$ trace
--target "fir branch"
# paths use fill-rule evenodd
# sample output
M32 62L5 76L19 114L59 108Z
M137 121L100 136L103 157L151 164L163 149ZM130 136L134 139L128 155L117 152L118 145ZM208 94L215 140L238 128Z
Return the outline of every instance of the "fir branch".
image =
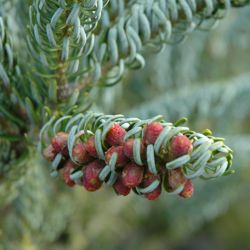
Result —
M184 0L179 2L175 0L168 2L165 0L158 0L154 2L148 1L111 1L107 8L103 10L100 22L96 21L95 25L97 28L93 31L96 37L95 39L89 38L86 42L86 46L80 46L79 56L73 53L71 67L74 63L76 71L67 73L61 63L57 64L56 68L48 63L50 74L39 72L40 76L49 79L57 78L58 93L63 93L63 97L66 98L71 95L75 90L88 92L93 86L93 82L99 81L100 85L112 86L121 80L126 67L134 69L143 67L145 63L144 57L142 56L143 48L154 48L154 50L159 51L167 44L177 43L184 39L190 33L201 26L207 20L217 20L223 17L223 12L227 11L231 4L230 0L222 1L224 2L211 0L207 1L192 2ZM31 37L34 44L29 43L31 49L38 43L38 47L43 49L43 55L38 58L45 62L46 55L50 57L58 48L61 56L63 51L63 38L59 39L59 47L54 46L56 37L55 29L51 29L46 26L55 13L58 6L54 6L51 14L43 13L37 8L39 15L48 15L48 18L40 25L31 21ZM71 82L74 80L75 84L66 84L65 74L69 76L67 81ZM66 17L62 18L64 24L67 17L67 13L65 13ZM54 56L54 60L58 62L58 57ZM60 80L64 83L60 88ZM36 54L35 47L32 51ZM68 26L63 25L64 28Z
M78 80L80 75L84 73L81 67L82 56L88 54L92 49L94 38L92 32L95 28L100 18L103 9L107 2L102 0L97 0L93 1L78 2L66 1L33 1L33 4L30 8L30 16L29 35L27 39L29 49L33 58L37 60L33 72L39 76L41 80L38 84L42 85L46 93L57 92L57 97L59 101L65 99L64 93L66 89L70 88L74 81Z
M14 127L19 130L19 134L25 130L26 126L24 121L26 118L24 110L25 110L23 101L23 97L18 94L16 95L19 91L25 93L22 88L20 83L21 77L21 71L17 61L16 54L13 47L12 40L8 32L8 30L3 18L0 15L0 87L2 91L0 94L0 114L1 128L6 131L10 130Z
M231 3L229 0L221 2L212 0L195 2L187 1L168 1L164 0L150 1L112 1L107 9L103 11L102 18L95 32L96 36L94 50L89 56L88 61L92 61L92 72L94 81L98 80L107 86L111 86L120 81L126 67L133 69L141 68L146 64L142 53L144 48L152 48L156 51L160 51L166 44L173 44L181 41L189 34L196 29L201 27L203 23L209 20L217 20L223 17L223 12L229 10ZM106 67L107 63L109 66L110 75L102 72L102 67ZM120 15L114 16L116 12Z
M0 192L0 200L2 200L2 196L7 196L8 201L12 195L7 193L9 193L8 189L11 188L10 182L14 181L13 176L16 172L20 173L20 171L16 171L16 167L23 166L27 155L27 142L25 135L30 126L27 122L27 114L24 101L27 93L24 83L23 78L12 42L11 36L9 34L9 30L4 20L0 15L0 86L1 90L0 97L0 171L0 179L4 178L4 184L1 183Z
M214 178L223 175L231 174L230 168L232 163L232 151L223 143L223 139L212 136L210 131L206 130L203 134L189 130L189 128L180 125L187 120L182 119L174 124L165 122L160 115L150 119L144 120L140 120L136 118L125 118L121 115L106 115L89 112L85 114L80 114L73 116L52 117L50 121L42 128L40 135L41 140L40 149L48 145L44 152L44 157L53 162L51 163L52 176L57 176L59 169L67 173L71 173L64 181L69 185L76 183L81 184L85 169L88 165L89 160L78 161L76 157L76 147L82 143L87 141L86 148L92 137L94 141L94 148L89 152L92 157L95 150L95 157L106 165L99 174L99 182L104 181L109 185L113 185L119 180L120 170L125 166L127 162L121 163L123 153L114 150L125 150L125 145L132 138L132 162L138 166L143 166L144 172L160 176L160 180L164 181L167 192L181 193L185 186L181 185L171 190L167 189L169 179L165 177L167 171L167 176L177 169L182 169L184 176L188 179L199 177L206 179ZM170 144L180 135L184 135L192 144L192 150L173 158ZM136 194L144 194L150 193L159 188L161 181L156 179L148 188L137 186L134 190ZM154 141L147 139L147 127L152 126L157 126L161 129L155 136ZM118 138L112 136L111 142L107 142L112 129L118 130L117 136L123 134L121 141L112 142ZM67 160L69 157L75 165L70 171ZM143 152L142 147L145 147L145 156ZM50 138L52 145L48 146Z

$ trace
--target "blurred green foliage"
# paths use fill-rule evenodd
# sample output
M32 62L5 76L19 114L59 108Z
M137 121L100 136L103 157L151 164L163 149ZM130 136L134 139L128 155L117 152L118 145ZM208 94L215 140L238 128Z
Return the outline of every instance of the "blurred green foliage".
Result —
M28 170L19 179L16 175L15 185L0 191L11 196L13 200L0 208L0 249L38 250L42 249L57 250L70 249L74 250L91 249L137 249L150 250L177 249L181 250L196 249L249 249L250 243L249 219L250 163L249 157L250 151L250 72L249 68L250 42L250 7L234 10L214 29L205 33L201 31L196 32L180 45L168 46L158 55L147 55L147 64L145 69L128 73L123 83L107 89L101 95L98 89L91 93L96 100L95 109L110 113L123 113L143 118L162 113L171 121L177 120L181 115L189 117L189 126L200 131L211 128L224 137L235 153L234 165L237 174L217 180L205 182L195 181L195 196L188 201L174 196L164 195L155 202L139 199L133 195L123 198L115 196L107 187L95 193L88 193L79 187L70 189L58 180L51 179L46 164L35 152L29 152L33 156L26 166Z

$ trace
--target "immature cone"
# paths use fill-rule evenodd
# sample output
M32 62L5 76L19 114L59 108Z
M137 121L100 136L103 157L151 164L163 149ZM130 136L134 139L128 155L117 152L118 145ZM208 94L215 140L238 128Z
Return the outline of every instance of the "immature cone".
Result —
M72 179L71 181L70 175L72 171L73 171L75 166L73 162L70 160L68 160L65 164L62 170L64 182L69 186L72 187L76 184L75 183Z
M131 190L132 189L124 185L122 180L121 177L118 177L118 178L114 185L113 186L114 189L117 195L127 196L130 192Z
M128 164L124 167L124 168L122 172L122 180L124 185L131 188L138 186L141 182L143 178L144 168L132 162Z
M142 185L143 185L144 188L148 187L151 184L156 180L160 180L160 177L149 172L145 174ZM145 197L149 200L153 200L157 199L160 195L162 190L161 188L161 184L159 184L157 188L150 192L145 194Z
M181 168L176 168L178 169L168 170L167 177L167 189L171 192L175 190L182 185L184 185L187 181L186 177L185 177Z
M187 136L183 135L178 135L173 137L170 143L170 155L174 158L180 157L180 156L191 153L191 152L193 148L192 143Z
M99 179L99 175L101 171L104 167L105 166L104 162L103 162L99 160L94 160L94 161L85 166L83 170L83 185L87 191L95 191L99 189L102 185L102 181Z
M86 145L83 143L77 143L73 148L72 155L74 160L79 163L82 164L84 164L88 162L92 159L90 155L88 153L86 149Z
M46 160L51 162L52 161L53 161L56 155L55 151L52 145L51 144L43 150L43 155Z
M124 143L123 147L123 151L126 157L127 157L131 160L133 160L133 147L135 139L131 138L127 140ZM144 155L145 151L145 147L141 142L141 146L140 151L141 155Z
M126 135L126 130L119 125L119 124L116 123L111 127L106 136L106 140L105 141L108 145L113 146L118 146L123 144L123 140L125 135Z
M52 145L54 149L56 154L58 153L62 153L65 157L66 156L68 155L67 142L68 138L68 134L64 132L60 132L56 134L55 137L53 137L51 141L51 145Z
M222 142L208 131L197 133L181 125L183 118L174 124L165 121L159 116L152 118L151 122L134 118L126 118L121 115L117 116L100 114L89 111L85 114L76 114L68 120L68 116L59 118L54 122L45 124L41 134L41 144L43 144L60 123L61 131L70 131L70 139L67 133L61 132L57 133L51 141L50 145L43 151L44 157L51 162L51 173L54 177L58 171L63 173L64 180L70 186L76 184L83 185L88 191L94 191L100 188L103 182L112 186L116 193L125 196L133 189L135 193L150 200L155 200L161 193L163 184L165 190L169 193L174 193L186 198L191 197L194 189L191 181L186 177L202 177L208 179L223 175L231 174L232 156L232 151ZM78 166L73 172L74 166L62 168L69 158ZM85 131L88 130L84 142L80 140L78 131ZM69 178L72 172L73 181ZM194 144L196 149L192 152Z
M86 149L90 156L95 157L93 158L98 158L98 156L95 145L95 137L93 136L89 138L86 143Z
M144 131L144 138L143 140L145 144L154 144L156 140L164 128L161 124L162 123L157 122L153 122L146 125Z
M107 150L105 154L105 160L106 164L109 164L109 162L113 154L116 153L117 155L116 167L121 167L125 165L128 161L128 159L125 155L123 151L123 146L116 146L118 147L113 146Z
M184 188L180 194L179 192L179 196L180 196L184 198L188 198L192 197L194 191L193 182L191 180L187 180L186 184L185 184Z

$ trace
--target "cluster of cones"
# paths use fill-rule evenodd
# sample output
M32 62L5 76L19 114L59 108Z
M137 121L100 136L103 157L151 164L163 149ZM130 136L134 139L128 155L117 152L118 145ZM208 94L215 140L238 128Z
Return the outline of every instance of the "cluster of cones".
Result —
M101 160L98 155L95 145L95 138L93 134L84 142L78 139L73 147L72 154L73 161L70 159L67 144L68 138L68 134L64 132L59 132L52 138L51 143L48 147L43 150L43 155L48 161L52 162L58 153L62 153L63 159L59 166L60 172L66 184L71 187L77 184L81 184L87 191L95 191L101 188L103 182L100 180L99 175L103 169L109 162L113 154L117 153L117 160L115 166L115 170L118 175L116 182L112 186L117 194L125 196L129 194L131 189L138 194L135 188L146 188L156 180L159 180L159 185L153 190L143 194L148 200L154 200L159 197L162 191L162 185L169 192L173 192L182 186L178 195L185 198L191 197L193 193L193 182L185 177L181 167L170 170L166 169L165 164L170 161L175 159L183 155L190 154L193 149L192 143L187 136L180 134L173 137L168 144L167 147L161 148L159 155L155 156L158 175L150 172L147 166L146 153L146 149L147 145L154 144L156 140L164 128L160 122L153 122L144 126L143 137L141 141L141 158L144 164L141 166L136 164L133 158L133 152L134 138L130 138L124 141L124 138L127 132L124 128L117 123L114 123L107 133L105 139L105 160ZM80 168L84 175L77 181L71 180L70 175L74 170Z

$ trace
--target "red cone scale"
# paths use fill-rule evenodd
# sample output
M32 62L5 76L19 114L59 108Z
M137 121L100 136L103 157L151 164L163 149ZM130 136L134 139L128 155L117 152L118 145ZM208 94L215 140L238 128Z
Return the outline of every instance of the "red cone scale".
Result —
M124 185L131 188L134 187L138 186L141 182L143 178L144 168L135 164L136 163L130 162L132 163L127 164L124 168L122 172L122 180Z
M52 145L50 144L48 147L43 150L43 156L46 160L51 162L52 161L53 161L56 155L55 151Z
M72 171L73 171L75 167L74 163L70 160L68 160L65 164L63 170L62 170L64 182L69 186L72 187L76 184L75 183L74 181L70 179L70 175Z
M127 196L130 192L131 190L132 189L124 185L122 180L121 177L119 177L113 186L114 189L117 195Z
M95 146L95 137L93 136L89 138L86 143L86 149L90 156L95 157L93 158L98 158L98 156Z
M67 143L68 138L68 134L63 132L59 132L59 134L58 132L54 138L52 138L51 143L55 151L55 153L61 153L65 156L69 155L68 154Z
M84 164L88 162L92 159L90 155L88 153L86 149L86 145L83 143L77 143L73 148L72 154L74 161L78 162L79 163Z
M177 169L170 170L168 171L167 180L167 187L170 192L175 190L180 186L185 184L187 180L184 175L181 168L177 168Z
M194 190L193 183L191 180L188 180L185 185L183 190L182 191L179 195L184 198L191 198L193 194Z
M111 146L117 146L122 145L124 141L123 140L126 133L126 130L119 125L120 124L115 123L110 129L107 134L106 137L106 143Z
M102 161L96 160L95 160L84 167L83 172L83 185L87 191L95 191L99 189L102 185L102 181L99 178L99 174L103 168L104 167L104 163Z
M164 128L163 127L161 124L162 123L156 122L152 122L154 123L150 123L146 125L144 132L144 143L147 144L154 144L156 140Z
M121 167L125 165L128 161L128 159L125 155L123 151L123 146L116 146L118 147L112 146L113 147L109 148L105 154L105 160L106 164L108 164L113 154L116 153L117 155L116 167Z
M189 140L187 136L183 135L178 135L174 137L173 138L170 143L170 154L175 158L179 157L183 155L188 154L192 151L192 144L190 140Z
M149 186L151 184L156 180L160 180L160 177L149 172L145 174L143 181L143 187L145 188ZM145 194L144 196L149 200L153 200L157 199L160 195L162 190L161 188L161 184L159 184L157 188L150 192Z
M133 160L133 147L135 139L131 138L129 139L124 142L123 149L125 156L131 160ZM145 145L144 147L143 143L141 143L141 149L140 151L142 156L144 156L145 152Z

